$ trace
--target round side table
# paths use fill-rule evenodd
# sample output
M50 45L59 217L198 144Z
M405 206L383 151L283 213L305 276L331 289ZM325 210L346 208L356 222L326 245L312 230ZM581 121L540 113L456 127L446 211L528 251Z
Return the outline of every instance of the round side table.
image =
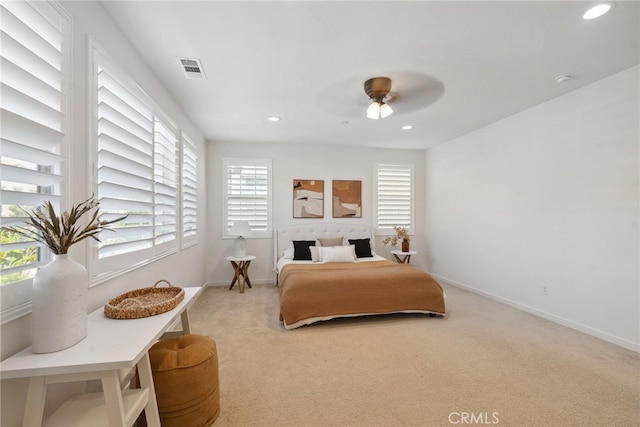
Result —
M417 251L411 251L405 252L398 250L392 250L391 253L393 254L394 258L398 263L403 264L409 264L411 256L417 254Z
M237 257L229 256L225 258L233 265L234 271L234 276L229 289L230 291L234 286L237 280L239 287L240 293L244 293L245 283L250 288L252 287L249 278L248 271L251 261L255 260L256 256L251 255L247 255L243 257Z

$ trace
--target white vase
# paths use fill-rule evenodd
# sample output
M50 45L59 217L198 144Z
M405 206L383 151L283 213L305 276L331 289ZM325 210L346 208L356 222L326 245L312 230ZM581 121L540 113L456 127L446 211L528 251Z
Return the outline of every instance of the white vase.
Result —
M52 261L38 270L33 280L32 342L32 352L37 353L50 353L68 348L76 344L85 338L88 332L87 319L87 307L88 275L84 266L73 260L66 254L54 255Z

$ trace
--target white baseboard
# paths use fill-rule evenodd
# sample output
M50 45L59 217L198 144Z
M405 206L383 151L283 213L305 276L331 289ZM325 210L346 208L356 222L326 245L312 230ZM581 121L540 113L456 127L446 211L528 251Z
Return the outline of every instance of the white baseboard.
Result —
M630 350L640 353L640 343L636 343L616 336L570 320L518 302L507 299L456 281L431 273L429 274L438 281L456 287L464 289L471 292L499 302L525 312L541 317L559 324L579 331Z
M204 285L205 287L212 286L224 286L229 287L231 282L227 281L223 282L215 281L217 282L211 281L207 281ZM251 283L256 285L273 284L273 280L269 279L255 279L251 278ZM237 286L237 284L233 287Z

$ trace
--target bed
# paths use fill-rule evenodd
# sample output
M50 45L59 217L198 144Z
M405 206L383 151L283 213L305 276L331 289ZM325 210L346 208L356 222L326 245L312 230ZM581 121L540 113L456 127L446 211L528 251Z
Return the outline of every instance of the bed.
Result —
M376 254L373 246L374 238L370 227L359 225L309 224L305 225L281 227L276 230L274 238L274 256L276 279L280 297L280 319L287 330L317 322L336 318L395 313L417 313L445 315L444 293L440 285L427 273L412 265L395 263Z

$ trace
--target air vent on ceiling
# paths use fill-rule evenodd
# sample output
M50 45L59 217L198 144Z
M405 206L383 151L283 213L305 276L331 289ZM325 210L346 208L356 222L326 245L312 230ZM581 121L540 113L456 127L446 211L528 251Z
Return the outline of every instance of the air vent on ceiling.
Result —
M189 58L178 58L187 78L192 79L206 79L206 77L199 59Z

